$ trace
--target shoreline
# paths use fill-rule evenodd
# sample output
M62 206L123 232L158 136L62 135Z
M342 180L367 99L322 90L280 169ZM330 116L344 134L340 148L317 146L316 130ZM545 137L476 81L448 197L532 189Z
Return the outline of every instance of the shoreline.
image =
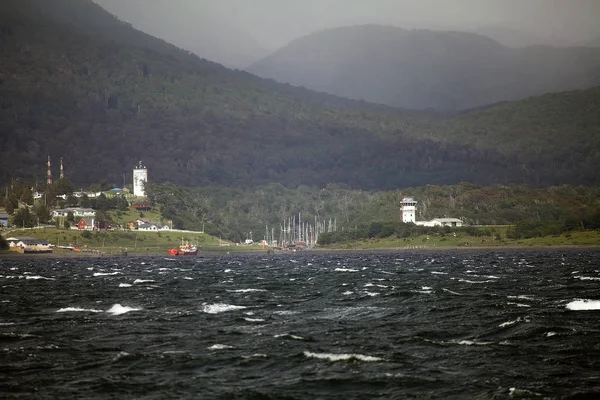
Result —
M12 251L4 251L0 252L0 259L12 259L16 258L29 259L52 258L119 258L142 257L166 257L178 259L195 259L205 255L212 256L219 255L223 256L246 255L258 255L263 256L321 253L347 253L358 252L365 253L369 252L378 253L387 253L444 252L493 251L600 251L600 245L547 245L529 246L517 245L509 246L482 246L460 247L428 247L416 248L394 247L368 248L316 248L294 252L281 250L270 253L266 249L246 250L229 252L208 250L199 252L197 256L170 256L169 254L157 253L129 253L126 255L115 253L82 253L64 252L42 253L38 254L30 253L20 253Z

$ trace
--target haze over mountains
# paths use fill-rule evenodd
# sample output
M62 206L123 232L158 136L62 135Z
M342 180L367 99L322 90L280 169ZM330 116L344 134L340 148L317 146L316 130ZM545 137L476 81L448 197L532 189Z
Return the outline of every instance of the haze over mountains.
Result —
M331 183L342 183L357 188L374 190L465 181L484 184L527 183L536 184L598 184L600 94L598 88L550 95L491 106L454 117L430 111L415 112L340 98L266 80L207 61L135 29L87 0L53 0L51 8L46 0L4 0L0 8L0 184L15 178L43 182L46 156L64 157L67 175L78 186L106 179L119 184L137 160L145 160L153 182L169 181L185 186L253 186L273 182L321 187ZM454 34L461 40L486 49L507 49L485 37L464 33Z
M407 30L390 26L364 25L339 28L318 32L299 39L250 67L248 71L264 77L341 96L405 108L453 110L472 108L501 101L520 99L549 92L586 88L600 84L600 48L566 48L537 46L521 48L508 48L487 37L471 33L418 30Z
M195 53L204 58L238 68L244 68L295 40L316 32L338 27L371 24L376 25L390 25L407 29L453 30L483 33L509 47L520 47L533 44L540 45L569 46L584 43L600 35L599 17L600 3L596 0L418 0L251 0L222 0L218 1L198 0L126 0L93 0L109 11L137 28ZM246 63L236 55L252 55L254 59Z

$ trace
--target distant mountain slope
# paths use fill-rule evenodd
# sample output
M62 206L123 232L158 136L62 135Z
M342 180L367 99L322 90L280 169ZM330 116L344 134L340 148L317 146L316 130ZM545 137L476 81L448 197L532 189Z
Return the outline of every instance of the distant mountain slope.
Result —
M186 2L178 1L176 6L168 2L151 0L95 0L93 1L122 20L129 22L138 29L161 38L182 48L186 49L203 58L223 64L231 68L244 68L268 55L271 51L250 34L239 27L226 21L206 2Z
M87 1L53 0L54 7L80 6L84 16L94 15L95 33L74 23L59 22L68 12L56 18L22 2L13 0L14 8L7 0L0 5L0 186L17 177L39 182L45 181L45 161L48 153L55 159L63 157L67 175L78 187L105 179L120 184L130 173L132 165L141 159L148 165L150 181L191 186L254 186L275 181L289 186L306 185L321 187L331 183L343 183L359 189L390 189L428 184L448 184L464 181L483 184L519 182L544 184L555 181L554 171L538 163L533 174L522 174L522 164L533 165L521 148L499 150L485 143L475 145L440 122L441 114L416 113L357 101L346 100L257 78L247 73L233 71L194 56L124 25L122 37L114 39L111 33L104 34L100 26L115 18L97 8L85 13ZM597 182L597 173L590 171L585 158L561 164L563 178L570 183ZM561 154L562 148L547 145L548 157ZM123 41L123 37L144 38L144 45ZM456 137L443 136L446 130Z
M390 188L428 182L444 183L464 180L492 182L506 172L507 157L493 151L477 151L465 145L439 147L438 143L422 138L408 138L402 133L418 122L394 110L377 112L378 106L359 108L359 102L347 107L325 106L273 90L271 86L260 86L261 81L196 58L154 51L155 43L140 47L113 41L100 34L90 35L75 25L58 23L46 15L20 6L16 8L2 8L0 15L0 183L17 177L44 182L46 155L63 156L68 178L81 185L106 179L120 183L136 161L141 158L150 168L150 179L155 182L169 181L190 186L213 184L250 186L267 182L321 186L331 182L339 182L362 188Z
M518 99L549 92L589 87L600 84L600 49L580 48L558 48L538 46L515 49L505 47L486 37L466 32L442 32L422 30L409 30L388 26L364 25L325 30L303 37L248 68L249 73L341 96L406 108L452 110L472 108L495 102Z
M515 102L499 104L438 123L430 127L430 134L439 140L447 140L452 143L471 144L480 149L493 149L507 155L516 156L523 174L528 175L535 181L543 174L551 175L554 183L575 182L597 183L599 180L595 171L600 163L600 86L591 89L548 94ZM420 126L414 135L421 137L424 132ZM575 172L574 165L578 166Z

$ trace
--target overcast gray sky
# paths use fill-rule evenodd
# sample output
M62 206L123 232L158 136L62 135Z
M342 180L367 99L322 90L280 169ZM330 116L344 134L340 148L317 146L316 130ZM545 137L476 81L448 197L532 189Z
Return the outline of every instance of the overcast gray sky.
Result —
M251 58L254 53L266 53L283 46L295 38L330 27L368 23L388 24L409 28L428 28L473 30L480 27L499 26L513 29L545 39L553 38L569 42L578 42L600 36L600 0L93 0L98 4L137 28L195 52L202 51L216 55L228 51Z

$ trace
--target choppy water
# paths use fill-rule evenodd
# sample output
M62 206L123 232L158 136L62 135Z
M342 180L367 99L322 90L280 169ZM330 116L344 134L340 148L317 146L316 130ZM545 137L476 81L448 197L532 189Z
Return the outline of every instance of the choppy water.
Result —
M0 398L213 398L232 399L475 398L600 398L600 253L583 251L449 252L425 253L308 253L212 256L177 259L162 257L106 259L0 259Z

